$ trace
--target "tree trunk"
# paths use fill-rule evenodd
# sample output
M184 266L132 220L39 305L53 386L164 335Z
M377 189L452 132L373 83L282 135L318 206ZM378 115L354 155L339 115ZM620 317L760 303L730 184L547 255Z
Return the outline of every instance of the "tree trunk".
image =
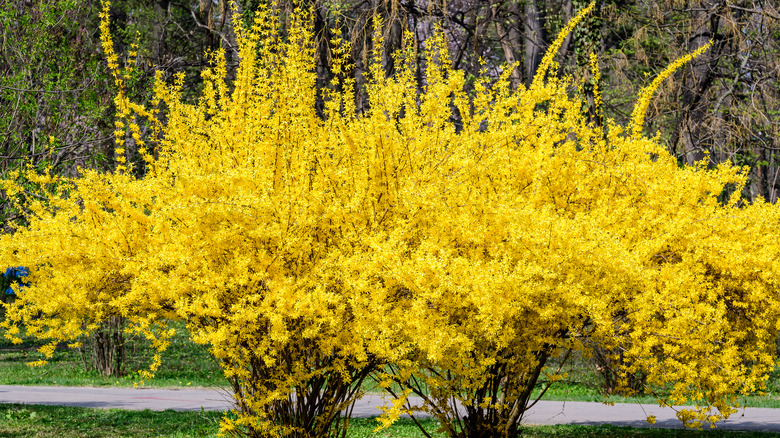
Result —
M524 18L525 30L524 55L524 78L527 86L529 86L533 79L540 63L547 49L546 37L544 23L544 15L536 0L526 0Z
M504 15L498 9L500 4L495 2L492 6L492 13L495 24L498 37L508 66L512 66L521 59L521 48L523 44L523 37L517 26L511 23L517 23L522 16L519 3L515 2L510 2L506 11L507 19L504 19ZM523 81L520 65L514 67L510 77L512 88L516 89ZM509 26L505 26L505 21Z
M689 40L688 52L697 50L712 40L716 41L711 48L692 61L690 67L686 68L686 72L683 82L680 110L670 143L674 153L683 160L686 164L691 165L704 157L706 147L705 142L710 131L700 122L706 119L707 113L705 94L712 84L712 76L719 58L720 48L716 40L720 24L720 13L723 5L713 1L705 1L702 10L694 20L695 26Z
M91 367L103 376L121 376L125 374L123 367L125 358L124 318L116 316L110 316L96 333L92 335L89 341L91 353L90 362Z

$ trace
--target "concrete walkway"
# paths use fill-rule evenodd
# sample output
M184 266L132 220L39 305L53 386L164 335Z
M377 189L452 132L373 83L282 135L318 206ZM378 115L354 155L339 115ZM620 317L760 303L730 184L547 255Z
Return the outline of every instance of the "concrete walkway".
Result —
M0 403L18 403L68 406L94 408L113 408L131 410L165 410L169 409L187 411L200 411L201 407L206 410L214 411L229 410L231 406L232 398L226 391L206 389L171 389L104 387L69 387L47 386L8 386L0 385Z
M226 391L205 389L183 389L60 387L0 386L0 403L15 403L57 405L97 408L113 408L135 410L149 409L154 410L226 410L231 408L231 397ZM541 401L526 414L523 423L528 424L569 424L592 425L607 424L638 427L651 427L645 420L648 415L656 415L657 421L653 427L670 428L682 428L672 408L662 408L655 405L621 404L610 406L599 403ZM780 433L780 409L749 408L735 414L728 420L717 425L719 429L763 431ZM381 395L367 395L356 404L353 415L363 417L377 416L382 412L378 408L386 403Z

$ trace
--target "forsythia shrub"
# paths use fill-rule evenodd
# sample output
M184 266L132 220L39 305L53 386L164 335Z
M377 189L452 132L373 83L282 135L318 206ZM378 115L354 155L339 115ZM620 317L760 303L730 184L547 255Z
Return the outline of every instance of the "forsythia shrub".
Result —
M696 405L677 414L688 427L716 421L733 413L737 395L759 390L773 366L778 323L778 208L761 201L748 205L739 197L746 170L728 165L681 167L659 144L641 134L645 109L654 90L684 59L669 68L640 95L630 127L589 125L576 83L553 73L552 57L563 38L588 10L571 22L547 54L531 87L511 90L507 73L496 81L478 79L473 96L466 93L463 73L451 69L445 40L440 34L428 40L424 92L417 94L414 52L395 53L397 74L386 78L380 48L373 53L368 89L370 111L356 114L353 83L340 56L350 49L344 41L335 41L334 82L323 92L325 116L315 115L315 59L308 13L296 10L286 37L281 39L276 16L261 8L252 27L239 34L241 61L233 84L227 84L223 52L214 52L200 101L190 105L180 99L180 81L155 83L155 108L146 108L118 95L118 130L130 129L144 159L145 177L134 179L129 163L106 175L88 172L70 181L35 175L47 189L34 194L8 180L3 183L8 196L34 199L27 222L1 239L0 259L7 266L29 266L31 283L7 309L10 336L23 324L32 333L57 343L94 330L112 314L127 318L130 328L151 338L159 350L166 347L165 320L184 319L194 341L207 346L221 364L235 394L237 409L223 421L223 432L249 435L318 437L342 434L363 380L372 375L399 397L383 418L387 424L411 407L406 398L413 393L423 397L422 409L439 419L449 437L516 436L535 384L563 377L548 362L569 350L589 351L595 346L622 352L621 373L643 372L649 385L666 389L660 403ZM145 150L134 117L146 117L154 127L155 151ZM104 46L112 68L120 78L104 16Z

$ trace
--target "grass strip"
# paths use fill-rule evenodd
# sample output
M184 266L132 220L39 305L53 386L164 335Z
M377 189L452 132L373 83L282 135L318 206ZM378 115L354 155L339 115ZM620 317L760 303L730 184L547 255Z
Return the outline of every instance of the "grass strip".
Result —
M140 411L15 404L0 404L0 437L13 438L139 438L154 437L171 438L198 437L209 438L217 436L220 414L216 412ZM556 426L530 426L523 429L523 436L538 438L567 437L603 437L608 438L629 437L644 438L677 437L687 438L702 437L712 438L777 437L771 433L716 430L699 431L691 430L597 426L560 425ZM410 420L400 420L389 429L373 432L377 424L373 418L360 418L351 420L351 426L347 437L352 438L423 438L422 434ZM422 422L430 432L437 429L436 420L427 419ZM445 435L433 433L437 438Z

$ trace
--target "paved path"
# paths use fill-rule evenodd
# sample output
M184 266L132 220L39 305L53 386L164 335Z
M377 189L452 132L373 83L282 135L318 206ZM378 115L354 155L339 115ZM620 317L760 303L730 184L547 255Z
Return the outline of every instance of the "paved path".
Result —
M0 403L15 403L57 405L96 408L114 408L132 410L164 410L169 409L189 411L195 410L200 411L201 407L206 410L227 410L231 408L232 397L225 391L205 389L172 389L101 387L68 387L46 386L6 386L0 385Z
M173 409L178 410L226 410L231 408L231 397L226 391L203 389L183 389L58 387L0 386L0 403L15 403L61 405L98 408L114 408L136 410L148 409L155 410ZM541 401L529 411L523 422L527 424L575 424L588 425L609 424L625 426L644 427L650 426L645 420L648 415L654 415L658 418L655 427L681 428L672 408L662 408L654 405L620 404L609 406L599 403ZM780 432L780 409L749 408L734 415L728 421L717 424L719 429L727 429ZM356 404L353 413L357 416L368 417L380 414L379 406L385 405L382 395L367 395Z

